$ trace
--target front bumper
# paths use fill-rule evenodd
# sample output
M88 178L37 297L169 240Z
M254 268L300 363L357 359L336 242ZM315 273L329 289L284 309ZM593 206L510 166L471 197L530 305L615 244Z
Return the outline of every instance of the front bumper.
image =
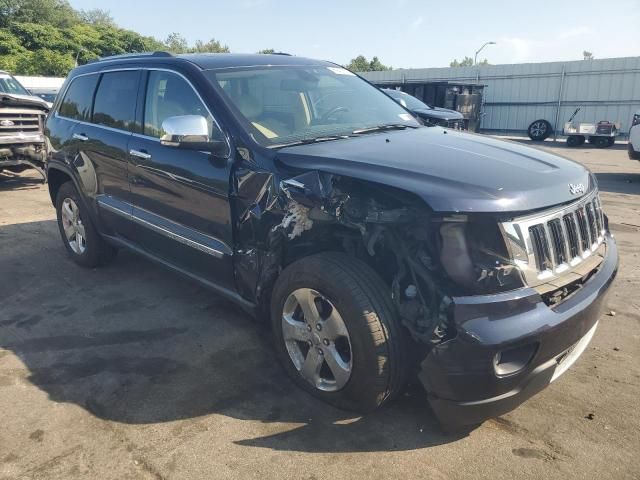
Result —
M604 260L597 271L579 290L556 307L548 307L535 290L528 288L492 295L453 298L452 317L457 333L454 338L434 347L422 362L419 377L428 394L430 404L441 423L450 426L474 424L510 411L544 388L574 362L587 345L596 328L605 295L617 272L618 254L614 239L608 234L606 238L607 251ZM535 353L522 369L507 375L498 375L494 362L497 353L531 348Z

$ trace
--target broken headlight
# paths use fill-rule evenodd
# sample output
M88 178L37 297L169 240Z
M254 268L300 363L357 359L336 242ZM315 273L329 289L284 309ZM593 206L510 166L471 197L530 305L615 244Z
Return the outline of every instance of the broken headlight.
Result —
M520 271L509 258L505 242L496 221L489 218L472 218L462 215L443 219L439 229L441 243L440 250L440 263L455 287L456 293L463 295L488 294L511 290L524 286Z

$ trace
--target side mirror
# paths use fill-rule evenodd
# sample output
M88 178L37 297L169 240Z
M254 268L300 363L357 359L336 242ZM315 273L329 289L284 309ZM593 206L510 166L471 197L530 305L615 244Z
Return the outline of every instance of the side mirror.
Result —
M160 139L160 143L165 146L193 150L207 151L217 156L224 156L228 155L228 150L226 142L211 140L209 133L209 126L206 118L200 115L181 115L166 118L162 123L162 129L164 132Z

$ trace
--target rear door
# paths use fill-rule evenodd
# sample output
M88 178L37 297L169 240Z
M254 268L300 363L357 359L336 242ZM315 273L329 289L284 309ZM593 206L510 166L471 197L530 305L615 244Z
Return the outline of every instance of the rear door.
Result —
M230 161L217 158L206 152L187 150L161 145L159 139L162 134L162 122L169 117L185 115L200 115L206 118L211 130L211 138L225 139L212 113L188 79L178 72L163 70L149 70L146 75L146 97L143 108L143 130L141 135L133 135L129 145L129 169L136 235L142 248L176 266L225 288L233 288L232 262L232 230L229 199Z
M128 145L132 132L140 130L140 126L136 124L136 109L140 70L108 71L99 75L95 92L89 121L78 122L73 131L73 138L78 144L79 155L75 160L77 170L84 173L87 193L96 198L101 224L120 236L131 236L131 196L128 178Z

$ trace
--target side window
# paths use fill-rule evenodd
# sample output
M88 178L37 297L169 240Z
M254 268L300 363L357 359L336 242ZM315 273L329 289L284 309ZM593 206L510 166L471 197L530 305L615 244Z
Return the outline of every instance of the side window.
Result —
M59 115L72 119L83 121L90 121L92 101L99 75L95 74L81 76L73 79L59 108Z
M135 109L137 101L137 93L138 87L139 71L122 71L103 74L97 90L94 104L92 122L97 124L119 129L131 131L136 131L135 124Z
M212 138L221 139L221 133L214 128L214 120L192 87L183 78L176 74L164 71L149 71L145 106L143 134L157 138L163 135L162 126L163 121L169 117L187 115L200 115L206 118L209 125Z

